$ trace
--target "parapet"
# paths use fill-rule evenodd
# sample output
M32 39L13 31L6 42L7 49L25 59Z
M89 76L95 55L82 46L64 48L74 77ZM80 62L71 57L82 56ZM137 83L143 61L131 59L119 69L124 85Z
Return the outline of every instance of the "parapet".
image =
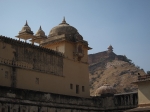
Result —
M60 52L56 51L50 49L35 45L22 41L20 41L16 39L14 39L0 35L0 41L11 44L15 45L13 44L21 46L26 46L31 48L38 49L38 50L46 52L52 54L63 57L65 56Z

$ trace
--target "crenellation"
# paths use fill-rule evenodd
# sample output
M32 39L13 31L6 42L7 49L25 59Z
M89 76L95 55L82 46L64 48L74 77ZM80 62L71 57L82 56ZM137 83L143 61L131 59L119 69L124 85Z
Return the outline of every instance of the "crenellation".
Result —
M63 54L60 52L58 52L44 47L40 46L33 45L29 43L23 42L25 41L20 41L16 39L9 38L5 36L0 36L1 41L6 43L11 44L12 42L12 45L16 45L16 47L20 46L32 48L37 49L41 51L43 51L43 50L51 54L58 55L56 56L61 56L62 58Z

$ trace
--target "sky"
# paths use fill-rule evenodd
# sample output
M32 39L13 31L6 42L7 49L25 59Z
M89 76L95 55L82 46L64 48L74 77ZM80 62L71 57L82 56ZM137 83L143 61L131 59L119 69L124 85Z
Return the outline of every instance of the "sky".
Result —
M116 54L121 55L125 55L134 62L135 65L138 66L145 71L150 71L150 50L148 50L150 47L150 0L0 0L0 35L1 35L13 38L17 35L24 25L26 20L28 21L28 24L33 32L36 33L41 24L43 30L44 30L46 35L48 35L51 29L55 26L62 22L64 16L66 18L66 22L77 29L79 33L83 36L84 40L88 41L90 47L94 48L88 52L91 54L107 50L108 46L112 45Z

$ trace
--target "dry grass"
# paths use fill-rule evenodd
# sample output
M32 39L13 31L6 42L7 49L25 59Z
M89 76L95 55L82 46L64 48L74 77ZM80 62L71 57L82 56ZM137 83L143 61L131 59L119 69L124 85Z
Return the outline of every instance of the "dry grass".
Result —
M134 66L134 65L127 62L115 60L111 62L110 61L107 65L106 63L105 69L101 69L101 67L100 66L93 70L89 70L92 72L89 74L90 84L90 92L91 96L94 96L94 94L97 88L98 88L104 84L106 82L115 88L116 88L117 92L119 93L126 92L130 92L135 91L137 90L137 86L133 84L131 84L132 82L137 80L137 75L138 73L143 74L145 74L144 71Z

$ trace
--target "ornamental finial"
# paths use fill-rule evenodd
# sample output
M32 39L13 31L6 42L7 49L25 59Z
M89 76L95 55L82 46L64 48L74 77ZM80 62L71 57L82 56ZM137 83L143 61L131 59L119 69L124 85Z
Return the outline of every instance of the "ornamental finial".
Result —
M28 26L28 23L26 19L25 27L26 26Z
M40 26L39 30L42 30L41 25Z
M62 23L66 23L65 17L64 16Z

